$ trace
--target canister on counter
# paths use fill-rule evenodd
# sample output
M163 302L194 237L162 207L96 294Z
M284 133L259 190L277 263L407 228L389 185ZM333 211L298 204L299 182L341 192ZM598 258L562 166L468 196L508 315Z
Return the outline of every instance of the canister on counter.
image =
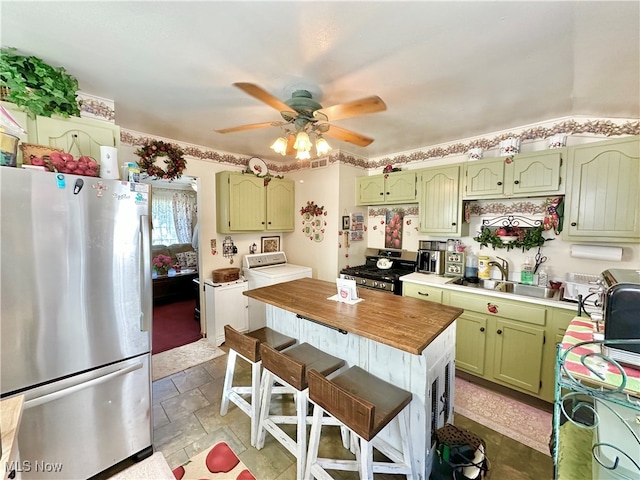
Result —
M490 258L489 256L478 256L478 277L482 279L490 279L490 268L489 264Z

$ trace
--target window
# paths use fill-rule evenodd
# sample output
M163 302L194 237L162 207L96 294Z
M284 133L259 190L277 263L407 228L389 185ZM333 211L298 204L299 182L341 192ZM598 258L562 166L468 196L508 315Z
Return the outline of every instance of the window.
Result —
M185 190L181 190L153 188L152 205L152 220L153 224L152 237L152 244L156 245L161 244L168 245L180 243L191 243L192 239L193 231L196 221L196 196L195 192Z

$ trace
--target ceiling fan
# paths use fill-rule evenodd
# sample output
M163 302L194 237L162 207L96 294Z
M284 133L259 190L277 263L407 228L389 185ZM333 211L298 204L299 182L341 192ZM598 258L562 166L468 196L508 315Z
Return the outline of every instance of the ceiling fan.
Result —
M229 133L253 129L272 127L285 127L285 136L277 139L271 147L278 153L285 155L297 154L297 159L308 158L311 143L308 137L308 133L316 134L316 147L319 154L327 153L331 148L324 139L323 135L347 142L359 146L366 146L372 143L374 139L328 122L386 110L386 104L377 96L371 96L346 103L338 104L325 108L313 99L311 93L306 90L297 90L293 92L290 99L283 101L275 97L259 86L251 83L238 82L233 85L248 94L279 111L284 121L264 122L214 130L219 133Z

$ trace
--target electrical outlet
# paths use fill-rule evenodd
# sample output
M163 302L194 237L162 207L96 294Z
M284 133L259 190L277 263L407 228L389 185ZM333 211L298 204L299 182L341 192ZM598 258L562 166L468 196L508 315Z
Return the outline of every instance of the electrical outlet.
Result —
M211 239L210 242L212 251L213 249L214 251L217 247L217 240L215 239Z

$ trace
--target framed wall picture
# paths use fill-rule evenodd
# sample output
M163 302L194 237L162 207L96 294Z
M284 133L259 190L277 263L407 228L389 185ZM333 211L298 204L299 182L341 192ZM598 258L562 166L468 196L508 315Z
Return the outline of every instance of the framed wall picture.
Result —
M270 236L268 237L261 237L261 253L277 252L280 251L280 236Z
M346 216L342 216L342 230L349 230L350 228L350 218L347 214Z

